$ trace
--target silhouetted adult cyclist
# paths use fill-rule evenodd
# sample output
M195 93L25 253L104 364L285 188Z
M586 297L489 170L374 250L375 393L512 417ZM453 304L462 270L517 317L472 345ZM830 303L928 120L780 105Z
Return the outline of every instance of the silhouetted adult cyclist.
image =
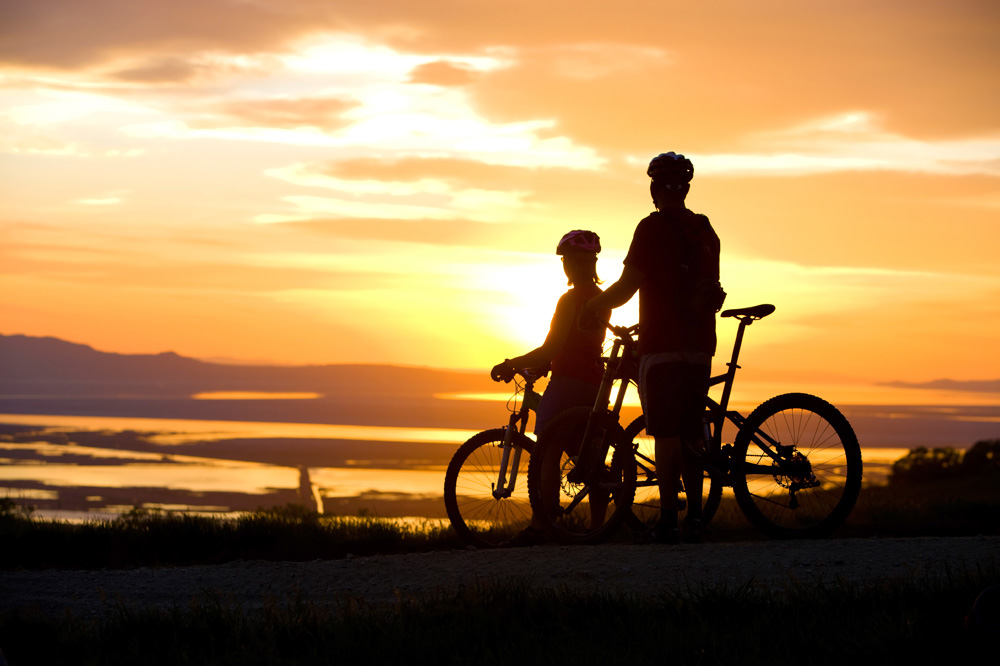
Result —
M620 279L587 303L581 321L586 323L589 311L620 307L639 291L640 394L647 421L647 433L655 439L655 460L661 500L661 518L641 540L673 544L680 540L676 499L682 474L688 500L683 539L694 542L699 540L703 475L694 452L701 448L703 415L713 355L716 349L715 316L725 295L719 284L719 241L707 218L686 209L685 201L693 174L693 164L682 155L671 152L658 155L649 163L650 191L657 210L638 223Z
M589 330L581 330L577 324L583 305L590 299L601 294L600 283L596 270L597 255L601 250L599 235L591 231L575 230L567 233L558 242L556 252L561 256L565 274L571 287L558 301L545 342L539 347L518 357L506 359L492 368L491 377L496 381L510 382L517 368L544 368L552 371L536 413L535 432L539 438L544 437L545 426L559 413L571 407L593 405L603 376L601 356L605 330L602 325ZM543 533L542 524L533 517L531 525L505 545L531 545L541 540ZM610 316L610 310L596 313L606 322Z

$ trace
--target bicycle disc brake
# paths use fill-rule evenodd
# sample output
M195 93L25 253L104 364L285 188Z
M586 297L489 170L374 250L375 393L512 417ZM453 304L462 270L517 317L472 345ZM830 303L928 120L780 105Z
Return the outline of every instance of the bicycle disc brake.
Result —
M578 504L586 498L590 490L585 482L575 482L570 479L569 474L576 468L575 463L572 459L568 459L564 463L561 470L560 478L560 490L563 495L572 499L568 506L560 508L560 513L565 514L570 513ZM567 470L570 466L574 466L567 474Z
M812 471L811 463L801 452L795 451L785 460L772 462L776 471L773 477L778 484L785 488L789 489L793 497L795 492L802 489L815 487L821 485Z

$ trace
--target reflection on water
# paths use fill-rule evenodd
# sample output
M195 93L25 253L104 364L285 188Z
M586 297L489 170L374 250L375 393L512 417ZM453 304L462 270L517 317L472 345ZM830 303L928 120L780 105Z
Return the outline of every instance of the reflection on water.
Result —
M97 431L104 430L154 432L157 443L185 443L196 440L203 441L236 438L320 438L374 441L462 443L477 432L471 430L349 425L224 421L109 417L0 414L0 423L46 426Z
M199 400L302 400L318 399L322 397L320 393L306 392L268 392L246 391L215 391L198 393L191 396L192 399Z
M324 513L324 506L322 496L319 489L316 484L312 482L308 467L303 465L299 469L299 497L302 505L306 507L307 509L321 514Z
M105 517L129 511L135 507L221 515L296 502L319 512L392 516L442 516L441 498L445 465L424 465L419 469L385 469L351 460L352 467L327 467L304 464L289 466L170 453L179 445L223 440L264 442L280 448L296 437L328 440L328 447L337 447L341 438L366 441L437 442L448 444L442 450L446 456L473 433L459 430L171 420L89 417L0 415L0 423L43 426L43 431L0 437L0 496L39 508L39 515ZM125 438L124 431L135 431Z
M475 433L466 430L356 426L64 416L0 415L0 423L50 427L45 433L0 436L0 496L37 507L40 515L101 517L131 510L135 506L220 515L295 502L333 514L443 517L442 492L445 462L456 446ZM310 464L310 459L283 465L211 457L215 444L197 450L206 456L174 454L178 444L231 440L227 452L238 451L244 438L258 446L287 447L293 438L317 438L327 449L347 445L340 440L359 440L363 442L442 443L442 458L438 463L416 462L420 467L386 469L383 461L346 461L340 466ZM894 462L909 452L906 448L864 449L866 482L883 482ZM132 437L122 437L123 431L134 431ZM74 437L73 432L87 433L88 437Z
M823 382L772 382L747 380L737 376L729 407L742 411L748 411L771 397L791 392L803 392L816 395L836 405L898 405L912 407L928 407L953 406L956 413L961 408L971 406L983 406L992 407L1000 403L1000 393L980 391L961 391L957 390L904 388L877 384L854 384ZM448 400L473 400L503 402L511 398L509 393L448 393L435 395L436 398ZM626 394L625 406L639 407L638 395L633 385ZM710 390L710 396L719 400L722 385L718 384Z

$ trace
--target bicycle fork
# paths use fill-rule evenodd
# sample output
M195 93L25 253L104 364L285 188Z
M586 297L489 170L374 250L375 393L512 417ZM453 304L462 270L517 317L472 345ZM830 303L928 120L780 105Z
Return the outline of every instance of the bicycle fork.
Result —
M520 464L520 458L523 452L523 447L513 445L513 432L523 433L526 427L527 417L526 412L523 416L519 414L513 414L508 425L504 428L505 432L503 446L503 450L499 467L498 479L494 485L492 494L495 499L505 499L510 497L514 490ZM508 469L510 469L510 479L506 478Z

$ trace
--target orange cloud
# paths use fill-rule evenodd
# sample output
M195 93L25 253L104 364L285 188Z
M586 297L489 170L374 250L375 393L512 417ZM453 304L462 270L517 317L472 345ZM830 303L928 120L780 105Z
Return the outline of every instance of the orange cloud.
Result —
M112 74L113 77L127 82L159 84L168 83L183 83L195 79L203 72L204 68L197 63L178 57L165 57L143 62L117 71Z
M358 102L337 98L306 97L290 99L254 99L226 102L218 106L214 111L221 117L205 121L201 126L219 126L234 122L241 125L290 129L290 128L311 127L331 131L347 126L351 122L343 118L344 113L359 106Z
M477 73L470 68L441 60L418 66L411 71L410 82L444 86L459 86L469 83L477 78Z

